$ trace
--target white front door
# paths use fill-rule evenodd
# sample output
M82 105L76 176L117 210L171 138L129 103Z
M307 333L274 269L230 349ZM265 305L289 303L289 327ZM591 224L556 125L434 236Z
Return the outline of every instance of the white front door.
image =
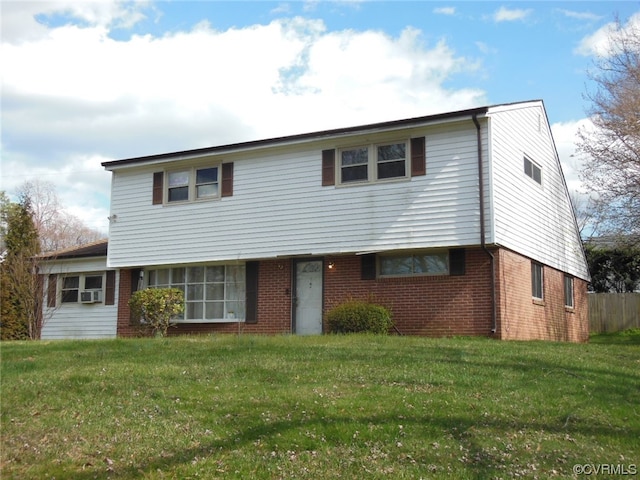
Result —
M296 268L294 310L295 314L294 321L294 333L301 335L322 334L323 279L323 264L322 260L298 260L295 262Z

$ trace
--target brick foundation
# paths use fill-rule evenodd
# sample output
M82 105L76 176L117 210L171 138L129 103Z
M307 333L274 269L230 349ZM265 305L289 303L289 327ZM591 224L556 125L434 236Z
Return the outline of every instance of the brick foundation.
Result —
M504 249L494 249L496 277L496 332L492 333L493 326L491 291L491 267L488 255L482 250L468 248L466 252L466 273L460 276L426 276L370 279L361 280L361 258L355 255L329 256L324 258L324 313L347 299L370 299L391 309L397 333L435 337L448 336L488 336L502 339L586 341L588 337L586 282L574 278L574 309L564 308L563 273L544 266L545 302L533 302L531 294L531 264L530 259ZM258 283L258 320L256 324L234 323L183 324L170 329L170 335L216 333L286 334L292 332L292 273L293 262L289 259L260 261ZM118 336L134 336L140 334L138 327L131 325L129 309L127 303L131 293L131 271L121 270L118 318Z
M356 256L345 256L327 257L327 262L334 262L335 268L325 273L325 311L350 298L363 299L371 298L375 301L391 309L395 325L399 333L409 335L419 335L435 337L461 335L486 336L491 335L492 322L490 270L490 264L487 255L480 250L467 249L466 258L466 274L462 276L428 276L385 278L373 280L360 280L360 258Z
M287 259L267 261L260 262L258 284L258 323L252 324L235 322L231 323L205 323L179 324L169 329L169 335L224 333L276 334L291 333L291 261ZM117 332L117 336L128 337L142 335L139 326L131 324L128 302L131 295L131 270L121 270Z
M564 273L544 265L543 271L544 297L543 301L533 300L531 292L531 261L527 258L502 248L497 256L498 308L499 336L503 339L532 340L536 339L545 340L584 342L588 340L588 313L587 282L574 277L574 308L566 308L564 304Z

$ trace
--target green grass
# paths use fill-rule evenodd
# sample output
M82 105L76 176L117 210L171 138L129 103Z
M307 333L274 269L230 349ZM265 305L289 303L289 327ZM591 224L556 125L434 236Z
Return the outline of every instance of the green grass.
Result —
M0 478L5 479L151 479L228 478L257 479L298 478L446 478L469 479L510 478L571 478L574 463L640 465L640 348L637 342L619 344L603 336L583 345L539 342L500 342L476 338L436 339L432 338L355 336L293 337L219 336L72 342L2 343L1 347L1 415L2 441Z

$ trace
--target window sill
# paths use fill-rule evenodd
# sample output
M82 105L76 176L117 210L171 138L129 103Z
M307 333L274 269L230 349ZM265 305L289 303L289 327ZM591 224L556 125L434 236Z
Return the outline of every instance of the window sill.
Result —
M565 306L565 312L570 313L575 313L575 307L573 307Z
M232 318L226 318L224 319L213 319L197 320L193 319L193 320L176 320L172 323L179 324L199 324L222 323L244 323L246 319Z
M360 186L368 186L388 184L409 182L411 179L410 175L403 177L397 177L379 180L375 180L371 181L367 180L347 182L341 183L336 183L335 188L346 188Z
M169 202L167 201L162 204L163 207L168 207L182 205L191 205L209 202L218 201L223 197L219 196L215 196L217 197L201 198L193 200L186 200Z
M544 308L545 304L545 301L542 299L534 298L533 297L532 302L534 305L543 306Z

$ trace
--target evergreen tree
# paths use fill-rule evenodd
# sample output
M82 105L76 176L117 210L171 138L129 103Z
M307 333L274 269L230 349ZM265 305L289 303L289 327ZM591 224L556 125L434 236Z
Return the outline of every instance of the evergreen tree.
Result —
M618 293L633 292L640 289L640 248L621 244L609 246L599 246L588 243L584 246L591 275L591 287L595 293Z
M28 197L22 197L19 203L9 202L3 192L1 199L2 260L0 271L1 292L0 299L0 336L1 340L18 339L36 339L40 336L42 291L38 276L38 260L37 256L40 252L38 235L33 222L31 205Z

